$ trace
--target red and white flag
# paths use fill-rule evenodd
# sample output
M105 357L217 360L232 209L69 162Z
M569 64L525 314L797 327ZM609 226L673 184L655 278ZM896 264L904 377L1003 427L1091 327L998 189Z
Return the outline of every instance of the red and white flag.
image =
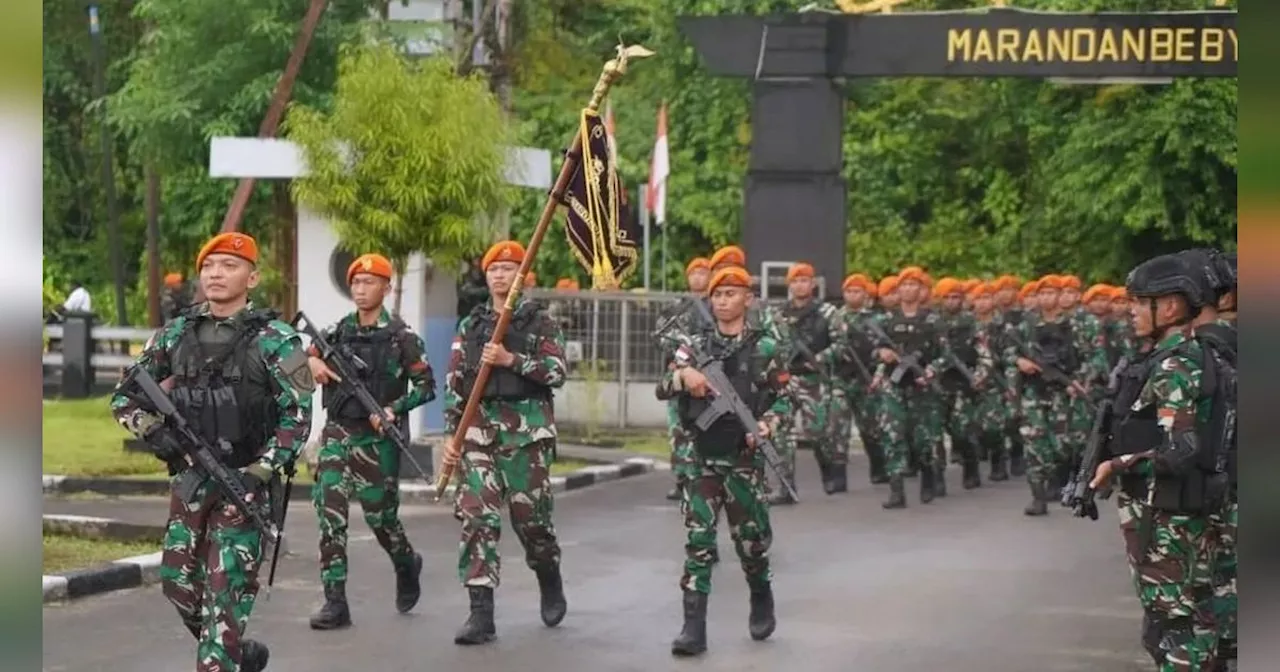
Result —
M669 154L667 132L667 108L665 102L658 108L657 135L651 161L651 167L647 192L646 207L652 215L652 220L655 224L660 226L665 223L666 189L666 181L669 174Z
M606 101L606 105L604 123L609 153L609 163L616 171L618 167L617 160L617 151L615 129L615 122L611 104L611 101Z

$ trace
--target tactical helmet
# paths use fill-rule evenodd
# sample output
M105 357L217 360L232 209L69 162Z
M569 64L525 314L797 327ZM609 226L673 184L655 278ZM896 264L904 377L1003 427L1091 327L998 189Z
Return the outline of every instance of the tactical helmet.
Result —
M1237 271L1237 253L1232 252L1218 254L1216 260L1216 266L1220 274L1226 281L1229 286L1228 291L1233 291L1237 289L1238 278Z
M1214 292L1204 274L1195 268L1184 253L1160 255L1141 263L1130 272L1126 281L1126 290L1132 298L1153 298L1176 294L1183 296L1192 310L1198 310L1211 302Z

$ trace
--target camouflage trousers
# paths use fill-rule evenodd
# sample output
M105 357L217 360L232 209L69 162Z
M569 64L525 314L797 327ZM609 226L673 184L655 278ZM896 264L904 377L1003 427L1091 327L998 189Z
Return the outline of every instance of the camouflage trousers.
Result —
M860 440L870 461L874 455L874 464L883 463L884 454L877 414L881 396L879 392L868 388L860 379L845 387L845 398L851 409L852 422L857 426Z
M1093 421L1093 406L1090 399L1082 398L1069 399L1066 430L1061 439L1062 448L1064 457L1068 463L1074 465L1081 459L1087 444Z
M792 439L797 449L803 447L812 449L817 460L821 463L838 466L847 464L847 439L841 440L833 432L829 422L832 418L834 392L813 374L800 374L792 377L794 411L791 428ZM794 450L789 461L790 470L794 472Z
M1149 521L1143 521L1145 504L1121 492L1118 497L1119 518L1134 585L1144 611L1142 642L1161 672L1197 672L1210 670L1215 657L1218 637L1214 616L1212 575L1208 570L1213 551L1213 532L1208 517L1174 515L1159 511L1151 512ZM1147 523L1152 527L1146 540L1141 527Z
M943 402L936 393L911 384L895 385L883 382L875 389L879 398L876 420L885 454L886 472L889 476L906 475L909 454L917 459L922 469L935 467L935 455L945 451L942 440L943 422Z
M1024 385L1019 407L1021 422L1020 433L1026 451L1027 465L1026 473L1028 481L1033 483L1038 481L1053 482L1057 473L1069 465L1068 457L1061 444L1061 437L1066 433L1070 410L1070 399L1065 389L1057 386L1035 385Z
M796 485L795 474L796 448L794 425L795 419L793 413L784 413L779 415L773 432L774 444L779 456L781 470L788 483ZM796 401L791 387L789 384L784 394L793 408ZM765 490L771 492L772 485L766 479ZM696 468L700 471L701 465L699 461Z
M846 463L853 429L855 424L854 409L848 395L844 389L839 387L832 389L828 402L828 411L831 415L831 423L833 427L831 440L837 444L838 450L844 457Z
M365 521L382 547L395 565L412 563L414 554L398 515L399 499L398 481L399 457L397 449L391 441L369 431L352 431L334 423L327 423L322 434L323 445L319 452L316 486L312 488L313 501L319 524L320 536L319 540L321 580L326 585L346 581L348 573L347 552L350 501L354 497L360 503Z
M526 565L532 569L559 566L560 549L552 520L554 502L549 470L554 460L554 440L541 440L521 446L507 445L480 446L472 443L466 443L461 460L462 478L455 506L455 515L462 523L458 565L459 580L465 585L495 588L499 585L500 571L499 541L502 527L501 508L507 504L511 526L525 551Z
M981 397L976 393L966 389L952 392L942 397L943 409L944 431L951 439L953 454L956 459L970 457L976 459L981 425Z
M1215 552L1211 569L1214 588L1213 609L1218 628L1221 657L1233 657L1237 634L1237 609L1238 605L1237 582L1237 549L1238 503L1232 500L1223 514L1211 517L1211 522L1215 536Z
M241 668L241 640L255 602L258 589L258 573L265 550L260 533L241 512L234 512L211 479L197 489L194 503L185 502L175 493L171 493L168 519L159 574L164 595L176 608L184 624L197 638L196 672L235 672ZM254 495L264 501L267 493L261 491Z
M730 535L748 583L767 584L772 578L768 553L773 540L768 505L764 498L764 474L759 459L745 457L735 466L703 464L699 473L682 487L681 509L686 533L686 558L680 584L682 589L707 594L711 588L711 575L717 548L717 526L722 510L727 520Z
M692 437L679 420L678 405L674 400L668 403L668 434L671 448L670 461L673 473L678 484L683 482L700 472L700 463L693 446Z

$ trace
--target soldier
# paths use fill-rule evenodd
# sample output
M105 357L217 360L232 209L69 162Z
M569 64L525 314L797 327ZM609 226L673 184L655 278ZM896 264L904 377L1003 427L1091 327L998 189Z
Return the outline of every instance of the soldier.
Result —
M899 277L895 275L891 275L881 279L877 286L878 308L878 313L883 314L897 307L900 301L899 282Z
M1144 612L1142 643L1162 672L1213 669L1217 642L1210 582L1195 571L1214 550L1211 516L1220 512L1226 489L1226 474L1214 469L1220 448L1210 430L1212 415L1221 402L1213 390L1207 390L1202 346L1192 336L1191 321L1211 300L1202 278L1175 255L1165 255L1142 263L1130 273L1126 289L1136 300L1132 310L1137 336L1151 340L1154 347L1124 372L1115 403L1116 415L1109 434L1118 438L1112 452L1116 456L1098 465L1091 487L1102 488L1113 475L1120 475L1119 516L1131 570Z
M1040 306L1040 299L1038 294L1040 287L1040 280L1038 279L1024 284L1020 290L1018 296L1018 300L1024 313L1024 319L1028 313L1033 313L1038 311Z
M1023 283L1013 275L1004 275L997 279L998 290L996 294L996 301L1000 311L1000 318L1006 332L992 346L997 348L997 354L1003 351L1007 346L1006 338L1007 330L1014 328L1024 320L1027 312L1023 305L1023 291L1033 283ZM1010 475L1016 478L1025 475L1025 449L1020 431L1021 423L1019 406L1016 398L1010 401L1006 414L1005 439L1008 445ZM1019 394L1016 388L1017 379L1006 375L1005 380L1008 385L1007 393L1012 393L1015 397Z
M924 306L928 277L920 267L908 267L899 274L900 305L883 317L883 330L892 342L879 339L877 353L880 360L872 387L883 395L878 410L877 425L881 427L886 456L886 469L890 477L890 497L882 506L887 509L906 507L904 479L907 470L908 452L916 456L920 466L921 503L930 503L937 494L941 467L935 464L935 454L941 450L942 414L941 400L929 387L934 375L931 365L939 356L939 337L941 321L937 313ZM892 373L903 363L895 350L919 363L915 371L904 369L897 383L892 382Z
M1056 495L1069 476L1070 462L1061 438L1068 430L1072 399L1088 394L1086 383L1104 375L1105 359L1102 344L1088 340L1083 332L1073 328L1072 318L1063 311L1060 296L1064 282L1060 276L1048 275L1038 281L1039 310L1011 329L1003 358L1012 375L1016 374L1021 397L1021 431L1028 457L1027 476L1033 499L1023 512L1030 517L1046 515L1049 498Z
M698 464L693 454L688 435L679 421L677 404L674 399L668 402L668 431L671 447L670 463L675 480L675 484L665 497L670 501L682 501L681 489L687 479L696 476L698 469ZM710 260L697 256L686 265L685 274L688 291L694 296L690 299L673 304L670 314L664 317L670 317L679 311L688 311L692 309L691 300L705 300L706 289L710 276ZM693 315L680 318L685 320L684 330L691 331L690 320L694 320ZM661 342L660 346L667 354L666 364L670 365L670 357L675 355Z
M1072 472L1076 470L1087 443L1094 419L1094 409L1105 393L1111 369L1107 364L1113 349L1108 337L1110 332L1100 320L1081 306L1081 280L1073 275L1061 275L1062 289L1059 294L1059 307L1072 323L1072 330L1101 351L1100 363L1094 379L1081 381L1091 393L1071 398L1068 414L1068 431L1061 439L1069 470L1058 478L1057 487L1065 486Z
M958 454L962 467L962 488L971 489L981 486L979 466L980 452L982 387L991 376L994 364L985 334L979 327L974 316L963 309L963 284L952 278L943 278L936 284L935 293L941 300L940 312L943 340L938 368L940 372L939 382L945 392L943 399L943 416L946 432L950 436L953 453ZM970 382L962 372L962 365L973 376Z
M978 392L977 426L979 434L977 438L982 452L988 457L990 464L989 480L994 481L1004 481L1009 479L1005 451L1005 441L1012 414L1011 410L1017 400L1004 370L995 366L995 361L990 372L991 383ZM993 283L983 283L972 289L971 296L974 308L974 321L980 337L994 355L1002 343L1006 326L1000 313L996 311L995 298L998 291Z
M556 283L554 289L561 292L576 292L580 290L579 282L575 279L569 278L559 278Z
M869 387L875 367L874 342L866 330L865 323L877 316L872 307L877 285L862 273L848 275L843 284L844 305L837 312L835 320L840 323L844 341L843 354L835 366L836 387L833 402L839 410L840 423L837 427L836 436L841 438L850 436L850 420L857 425L860 439L869 461L869 479L872 484L887 483L889 479L885 471L883 448L879 440L879 432L874 422Z
M314 344L308 349L310 372L324 390L323 399L327 415L315 471L316 486L311 489L320 529L320 574L326 601L310 619L311 629L327 630L349 626L351 621L345 588L348 571L346 551L351 498L359 500L367 524L391 561L396 580L395 608L402 614L412 609L419 599L422 556L413 550L399 518L399 456L397 446L382 433L396 431L406 435L408 412L436 398L435 379L425 356L423 340L405 323L382 306L392 288L393 264L383 255L365 254L354 260L347 270L347 280L356 309L322 332L325 340L336 348L347 350L365 363L358 382L370 392L394 424L385 426L381 416L368 413L321 358Z
M485 387L475 424L466 431L460 465L462 472L456 502L456 515L462 523L458 566L459 578L470 594L470 616L455 636L456 645L484 644L495 638L494 591L499 584L500 562L498 543L501 531L501 505L507 502L512 527L524 549L526 565L536 573L541 595L540 617L549 628L558 625L568 610L560 570L560 549L552 520L553 504L550 470L555 457L556 426L554 422L552 390L565 384L564 335L539 305L521 296L515 307L508 330L501 344L489 344L500 312L515 282L526 251L517 241L501 241L490 247L480 262L493 301L476 307L462 322L453 343L446 383L446 435L454 435L482 362L493 366Z
M720 359L737 395L756 412L759 435L767 437L789 410L782 392L789 376L774 341L759 322L749 320L747 306L751 300L750 275L739 267L727 267L715 272L708 286L716 327L686 335L689 344L681 346L657 387L658 399L677 399L681 421L691 436L700 471L683 490L682 507L687 535L685 568L681 580L684 621L681 633L672 643L672 655L691 656L706 651L706 616L716 538L716 524L723 508L750 590L749 634L756 642L769 638L776 626L768 551L773 540L768 507L763 498L763 457L754 449L754 440L733 417L723 417L702 433L692 423L706 407L709 388L704 374L693 366L693 351L708 352Z
M191 297L185 285L182 273L173 272L165 275L164 280L164 288L161 298L161 316L166 323L176 318L191 305Z
M842 338L839 321L835 319L836 306L819 301L815 295L816 286L813 266L800 261L789 268L786 277L791 298L781 312L784 320L795 341L792 358L788 364L795 411L792 432L795 449L811 449L819 468L825 493L829 495L847 491L847 447L845 438L834 436L829 421L832 386L831 367L837 359ZM795 454L792 450L787 470L788 480L794 484ZM791 504L790 495L780 490L775 497L781 503Z
M282 473L292 473L294 461L309 435L314 383L299 336L288 324L275 319L274 313L254 308L247 295L259 282L257 241L243 233L223 233L209 240L196 255L196 267L206 300L166 324L150 338L135 364L169 389L174 405L194 430L213 446L224 447L224 465L243 474L249 501L284 507L284 501L271 502L269 493ZM160 571L163 593L176 608L185 626L197 641L196 672L256 672L266 667L270 651L263 643L243 637L258 589L258 573L265 550L260 531L224 497L215 481L206 478L187 499L179 495L179 485L192 475L176 434L122 382L110 400L113 414L125 429L150 443L172 473L169 516Z

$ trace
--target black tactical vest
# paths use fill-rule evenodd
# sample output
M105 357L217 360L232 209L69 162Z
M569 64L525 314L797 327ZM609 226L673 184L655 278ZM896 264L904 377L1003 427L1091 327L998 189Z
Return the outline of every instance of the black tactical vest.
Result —
M735 457L745 446L746 432L736 417L726 416L720 418L704 431L697 430L694 422L709 405L709 400L696 398L686 394L678 396L678 413L683 425L694 433L694 447L702 457L727 459ZM708 338L706 343L710 356L722 362L725 373L738 396L758 415L763 409L758 408L761 398L753 383L758 374L761 363L755 356L755 342L760 337L758 333L746 335L739 341L731 341L717 334Z
M534 398L549 399L553 396L550 388L523 376L508 367L492 367L481 399L497 399L514 400ZM480 367L480 357L484 346L491 339L498 316L486 302L472 310L468 336L465 344L467 373L464 382L464 397L470 394ZM536 356L534 349L539 338L544 335L538 332L541 316L544 311L538 304L525 300L514 313L502 342L505 348L513 354Z
M334 335L332 345L358 358L366 366L359 370L359 380L376 400L380 407L386 407L404 395L408 388L407 379L391 375L392 364L401 358L400 336L406 328L405 322L394 316L385 328L375 329L360 329L354 324L343 323ZM345 385L331 383L324 386L324 406L330 419L348 422L367 421L369 414Z
M926 323L931 311L922 307L914 316L908 317L900 310L893 310L886 326L886 332L904 355L920 354L919 362L922 367L928 364L935 354L932 345L935 327ZM915 383L916 373L908 371L901 378L900 385Z
M979 332L978 326L972 317L964 314L958 314L947 318L945 333L952 353L966 366L972 371L977 366L979 357L976 342ZM968 384L962 373L954 368L948 368L942 375L940 381L944 388L950 391L959 390L968 390Z
M782 312L790 326L793 337L804 344L812 354L816 355L831 345L828 320L821 314L819 301L813 300L803 307L796 307L793 303L788 303Z
M1053 367L1068 375L1073 374L1079 367L1079 357L1074 344L1072 324L1065 318L1059 322L1043 322L1034 326L1032 330L1032 340L1042 365Z
M175 406L198 434L212 445L223 449L220 457L230 469L250 465L261 453L277 424L279 413L275 400L274 385L258 344L259 332L277 315L268 311L254 311L234 324L187 311L183 329L170 355L173 386L170 396Z
M849 347L853 352L867 368L869 373L873 373L877 361L874 357L874 352L877 346L864 325L866 320L874 319L868 315L861 312L845 318L849 320L848 341ZM842 357L836 367L837 376L844 379L857 379L862 375L855 364Z
M1237 331L1233 327L1217 324L1210 324L1196 328L1196 338L1201 345L1205 354L1202 384L1206 389L1213 390L1214 398L1208 431L1208 436L1212 443L1215 456L1215 466L1226 474L1230 487L1234 490L1238 484L1237 431L1238 401Z

